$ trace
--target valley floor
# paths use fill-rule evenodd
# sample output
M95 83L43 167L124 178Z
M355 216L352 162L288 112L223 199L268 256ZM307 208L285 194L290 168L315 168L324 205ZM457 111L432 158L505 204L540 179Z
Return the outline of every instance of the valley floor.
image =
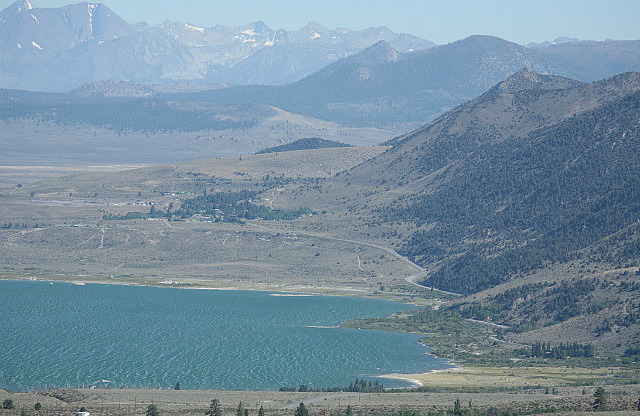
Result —
M358 218L358 213L345 209L325 213L309 199L299 203L321 211L293 221L250 220L239 223L213 222L205 217L170 220L164 218L114 219L131 213L148 214L152 206L164 212L208 190L232 192L249 189L260 189L263 204L278 208L285 196L281 191L289 182L316 189L317 179L351 167L378 154L382 149L358 149L349 151L326 150L312 154L302 151L293 156L258 155L99 174L84 173L60 179L28 180L27 170L0 169L0 182L6 186L24 179L24 184L0 189L0 258L0 278L40 279L92 283L150 285L183 288L261 290L291 292L307 292L346 296L369 296L436 307L458 297L416 285L424 270L396 253L388 230ZM456 338L448 328L435 331L431 322L411 327L400 321L375 323L374 329L426 333L439 354L465 366L462 370L419 375L395 375L420 382L425 390L436 390L440 393L332 394L316 393L124 390L115 389L81 390L11 394L0 393L0 400L11 397L18 407L30 410L39 401L54 414L67 414L84 406L94 414L143 414L147 404L154 402L167 414L203 414L212 398L220 399L229 415L241 400L254 414L261 403L270 415L290 414L300 400L310 405L313 414L339 413L351 405L357 413L388 413L399 409L438 410L451 409L455 400L481 407L497 406L524 411L590 411L594 386L608 385L621 409L630 409L638 400L640 377L636 364L620 371L608 367L609 361L566 368L551 363L540 365L513 362L513 348L524 347L522 339L497 338L497 325L467 320ZM571 322L555 337L537 337L549 341L562 341L568 330L582 327ZM597 345L599 351L612 351L608 344ZM406 233L401 225L394 225L393 232ZM576 275L577 271L562 272L557 275ZM623 287L616 280L610 290ZM327 198L319 188L317 198Z

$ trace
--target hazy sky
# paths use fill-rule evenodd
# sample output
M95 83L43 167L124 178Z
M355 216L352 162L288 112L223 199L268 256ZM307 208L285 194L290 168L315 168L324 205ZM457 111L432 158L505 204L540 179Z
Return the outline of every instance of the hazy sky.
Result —
M640 39L640 0L392 0L236 0L181 0L103 0L102 2L130 23L142 21L154 24L170 19L202 26L214 26L219 23L236 26L259 20L264 22L273 29L295 30L314 20L329 28L344 27L355 29L384 25L396 32L408 32L440 44L451 42L475 34L493 35L522 44L550 40L563 36L594 40L615 39ZM65 4L79 2L67 0L33 0L33 4L38 7L58 7ZM5 9L13 0L0 0L0 8Z

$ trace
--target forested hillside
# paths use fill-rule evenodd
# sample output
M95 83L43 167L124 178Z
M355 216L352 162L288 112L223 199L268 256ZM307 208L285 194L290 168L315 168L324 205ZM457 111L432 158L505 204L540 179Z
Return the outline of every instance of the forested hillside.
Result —
M405 206L385 210L387 219L405 218L420 224L435 224L432 228L415 233L404 247L404 253L425 264L456 247L462 248L462 257L447 262L425 281L428 285L463 293L478 291L506 280L517 273L525 273L551 262L563 262L585 255L595 256L618 266L640 257L640 245L633 235L637 233L640 216L640 166L636 158L640 150L638 118L640 114L640 93L636 93L567 120L552 127L538 130L522 138L481 145L465 158L463 167L452 168L448 183L436 192L420 196ZM582 254L578 251L592 246L608 236L613 236L606 254L593 249ZM630 244L619 244L630 238Z
M443 306L436 316L454 315L461 319L481 320L500 325L497 335L531 346L544 340L550 343L538 354L531 349L512 352L518 357L551 357L593 353L587 345L592 342L598 347L627 353L632 360L640 334L640 173L640 73L627 73L586 85L564 78L542 76L524 69L479 97L413 132L390 141L392 149L322 184L317 190L309 187L299 193L306 199L337 193L341 197L329 208L342 215L374 216L365 232L396 244L397 250L426 269L418 283L467 296ZM396 320L414 330L425 330L439 321L433 315L418 313ZM362 233L360 224L353 226L354 232ZM346 219L340 226L350 227ZM372 327L385 328L382 322Z
M584 84L565 78L540 75L525 69L500 83L477 99L459 107L420 129L389 142L393 147L383 154L323 184L317 190L310 188L300 191L303 200L316 199L321 205L323 194L335 195L345 201L347 212L370 212L375 219L366 223L384 228L379 233L396 243L399 251L429 270L423 283L444 290L465 294L477 292L530 273L578 259L605 263L613 267L635 264L640 260L638 229L640 217L640 164L636 163L640 145L638 120L640 116L640 73L628 73L590 84ZM345 210L337 201L333 209Z

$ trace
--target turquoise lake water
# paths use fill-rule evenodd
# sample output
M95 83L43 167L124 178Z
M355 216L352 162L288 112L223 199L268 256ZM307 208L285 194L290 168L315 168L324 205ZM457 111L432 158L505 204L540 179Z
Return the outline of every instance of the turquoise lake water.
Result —
M109 379L109 386L171 388L179 381L183 389L203 389L276 390L280 387L306 384L312 387L347 386L357 377L376 381L375 376L394 372L413 373L448 367L446 362L428 355L428 349L418 343L418 335L337 328L341 321L358 317L388 316L394 312L410 309L407 305L378 300L321 296L294 297L247 291L189 290L166 288L89 284L83 286L58 282L0 281L0 388L20 391L54 387L90 386ZM388 387L407 386L406 382L380 379Z

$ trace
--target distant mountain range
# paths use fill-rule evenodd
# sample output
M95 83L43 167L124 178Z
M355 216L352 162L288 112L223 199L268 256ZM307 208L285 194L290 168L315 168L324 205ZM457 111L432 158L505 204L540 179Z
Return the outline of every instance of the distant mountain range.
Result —
M20 0L0 13L0 88L73 92L74 97L151 99L162 102L198 103L181 105L176 117L199 111L203 103L217 107L252 108L258 106L270 106L306 116L353 126L392 128L400 132L416 127L481 94L492 86L525 67L541 74L563 76L588 83L628 71L640 71L640 41L613 41L597 42L560 39L550 43L527 47L494 37L478 35L440 46L407 34L396 35L384 27L355 31L341 29L329 30L314 22L295 32L275 31L260 23L235 28L219 25L211 29L170 21L154 27L144 24L130 25L102 4L83 3L57 8L36 8L26 0ZM25 95L13 102L8 91L9 109L0 113L2 118L42 114L59 118L65 113L43 108L41 97L27 95L29 105L23 106ZM110 121L108 112L99 118L72 115L73 120L107 126L116 124L125 129L143 126L137 121L127 122L127 115L136 111L124 111L116 122ZM67 104L63 95L59 103L51 96L46 99L55 109ZM155 106L128 102L133 108L146 110ZM196 126L207 129L202 113ZM94 105L104 108L105 104L88 101L82 107ZM185 125L163 119L162 125ZM226 86L249 83L262 85ZM117 103L118 110L127 104Z
M213 27L199 27L186 23L167 21L154 27L144 23L130 24L101 3L80 3L57 8L38 8L27 0L19 0L0 12L0 88L58 92L71 91L83 84L110 80L141 83L147 86L157 84L178 84L163 91L197 91L194 83L222 86L290 84L381 41L388 45L380 57L370 51L367 62L345 61L316 76L314 80L325 80L333 73L350 86L346 91L334 82L343 96L362 89L365 96L371 88L395 88L398 84L388 82L398 76L407 81L404 90L411 90L410 107L428 107L431 116L476 96L487 88L525 66L542 73L566 76L585 81L592 81L626 71L640 70L640 41L616 41L594 42L563 38L526 47L486 36L474 37L437 47L434 43L409 34L396 34L384 27L354 31L344 28L330 30L313 21L297 31L273 30L261 22L235 27L220 25ZM387 104L403 104L406 93L389 92L373 100L366 99L364 106L372 117L384 116ZM348 114L361 105L361 96L345 106L339 101L331 111ZM456 85L460 75L472 77L460 86ZM349 74L336 74L342 68L350 70ZM388 117L398 119L395 109ZM449 85L440 85L448 79Z
M494 37L477 35L449 44L434 47L422 52L400 53L383 40L359 53L340 60L297 82L282 86L244 86L179 96L180 99L214 103L218 105L234 105L248 103L273 106L312 117L354 125L386 126L407 123L416 127L467 101L475 98L494 85L525 67L541 74L558 75L588 82L633 70L640 71L640 41L592 42L567 43L541 48L529 48Z
M144 23L135 25L129 24L103 4L82 3L56 8L38 8L27 0L19 0L0 12L0 87L7 88L48 91L69 91L84 83L113 79L119 81L135 81L145 84L168 83L187 80L207 83L236 85L251 84L285 84L306 76L334 61L357 52L380 40L385 40L401 51L421 50L434 46L432 42L407 34L396 34L384 27L354 31L344 28L329 30L314 22L297 31L272 30L260 21L239 28L220 25L210 28L203 28L184 23L167 21L155 27Z
M288 112L356 127L384 127L399 132L406 132L481 94L494 85L525 67L539 74L562 76L583 81L593 81L631 70L640 71L640 41L592 42L564 43L542 48L529 48L491 36L473 36L459 41L420 52L402 53L383 40L360 52L341 59L296 82L281 86L254 85L226 88L218 84L200 84L186 81L179 84L144 85L136 81L104 81L88 83L74 90L72 94L23 93L6 90L0 94L0 119L36 117L64 124L81 122L100 127L117 126L118 130L163 130L175 128L195 131L221 128L220 121L210 109L234 108L234 117L242 126L248 120L255 125L255 107L276 107Z

